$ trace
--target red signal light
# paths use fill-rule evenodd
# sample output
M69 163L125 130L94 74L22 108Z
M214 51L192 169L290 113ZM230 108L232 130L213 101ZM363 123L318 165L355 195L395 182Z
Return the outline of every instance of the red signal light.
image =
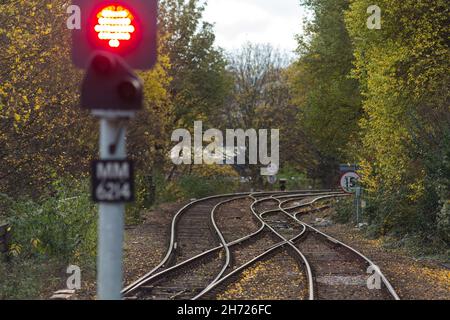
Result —
M89 68L93 54L103 51L119 56L133 69L147 70L152 68L157 60L157 22L158 0L72 0L72 3L81 9L81 28L73 29L72 44L72 56L74 64L79 67L85 69Z
M131 12L122 5L110 5L100 10L97 15L97 23L94 28L95 31L99 40L103 42L104 41L108 43L109 47L114 48L119 48L123 42L132 40L133 35L136 30L135 19Z

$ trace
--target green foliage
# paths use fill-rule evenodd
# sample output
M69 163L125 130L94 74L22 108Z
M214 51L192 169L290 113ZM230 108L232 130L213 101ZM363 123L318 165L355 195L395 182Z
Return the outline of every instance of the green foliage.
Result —
M165 43L161 51L169 56L171 63L169 74L172 80L169 90L171 95L171 100L174 110L174 123L181 126L190 125L196 120L213 120L227 97L232 84L226 72L226 61L221 50L214 47L215 36L212 25L201 20L205 6L202 1L196 0L181 1L177 0L162 0L160 6L160 32L165 38Z
M292 166L287 165L283 167L280 171L279 175L278 175L280 179L286 179L287 181L287 190L302 190L307 189L314 184L307 178L305 174L301 173L299 173L297 169Z
M59 262L42 258L26 259L19 258L7 263L0 261L0 292L0 300L47 299L51 292L50 290L60 283L55 267Z
M6 221L7 215L10 211L13 204L14 204L14 200L6 194L0 193L0 223L5 223Z
M237 177L227 176L219 176L221 175L207 177L195 174L191 174L189 175L184 175L171 181L167 181L162 175L158 175L156 179L156 199L157 203L165 203L174 202L182 200L198 199L209 196L220 194L224 194L236 192L239 186L239 181Z
M355 143L358 128L357 124L361 113L361 98L359 92L358 82L349 77L353 65L352 44L344 23L344 11L348 6L348 0L310 0L302 2L314 13L314 19L308 24L304 35L298 37L299 43L298 51L300 58L292 67L290 80L293 92L293 100L301 110L300 123L322 157L344 161L353 161L352 155L347 152L346 144Z
M11 225L12 238L10 243L9 262L0 261L0 299L46 299L51 295L53 290L62 288L65 276L65 268L70 264L75 264L82 267L84 275L89 274L95 269L95 263L97 236L97 211L91 200L86 183L65 183L57 181L53 183L53 188L58 191L52 197L39 200L20 198L15 200L5 197L0 197L2 203L7 203L8 207L3 207L3 219Z
M450 243L450 202L446 201L442 207L441 211L438 213L437 220L437 228L440 235L447 243Z
M437 215L441 210L440 200L448 194L448 150L450 120L448 103L449 63L449 52L446 44L448 8L444 1L415 1L409 0L400 2L387 0L377 3L382 9L382 30L370 30L364 25L367 18L366 8L372 3L365 0L353 0L346 14L346 22L355 50L355 63L354 76L359 80L364 97L364 106L365 116L360 123L363 132L361 158L364 168L364 182L375 200L373 215L381 233L392 231L399 234L416 232L428 241L436 237Z
M7 221L11 224L12 234L11 255L25 257L47 256L57 258L61 261L65 261L73 263L92 263L96 253L96 228L97 216L95 208L91 201L89 193L83 190L78 193L70 192L62 188L56 196L39 202L27 199L18 200L12 205L7 215Z
M126 206L126 225L133 225L138 224L142 222L142 212L147 209L149 209L157 202L156 195L156 187L155 183L163 183L163 180L154 181L153 176L146 175L138 173L135 178L135 202ZM172 200L176 202L176 199Z
M352 221L354 217L355 209L355 207L353 199L349 198L342 198L336 200L335 205L336 214L333 218L336 222L341 223L348 223Z
M358 129L358 122L362 113L362 106L359 85L358 81L350 77L354 59L353 54L353 46L345 25L344 12L348 7L348 0L308 0L302 2L314 15L313 19L307 23L305 33L298 37L298 50L299 58L289 69L289 83L292 94L292 101L298 108L297 124L304 132L310 155L306 165L309 177L321 181L323 186L328 188L336 186L337 167L340 163L349 162L353 163L357 157L355 152L359 144Z
M369 194L366 199L367 203L367 207L364 211L364 218L370 225L370 235L374 237L379 236L393 235L393 233L403 232L404 233L410 231L414 222L412 211L410 207L410 203L405 203L405 189L401 188L394 193L384 190L380 190L375 194Z
M225 194L235 192L238 182L232 178L228 177L214 177L208 178L197 176L183 176L179 181L181 190L185 198L195 198L197 199L218 194Z
M313 175L326 180L325 172L333 172L332 167L339 162L359 162L362 166L363 183L368 193L366 215L370 225L368 229L372 236L387 235L405 239L405 243L421 242L440 247L444 241L448 246L447 211L444 204L448 202L450 169L450 134L449 83L450 55L448 45L448 5L445 0L430 1L426 0L381 0L376 3L382 10L382 30L370 30L366 24L368 17L367 8L375 3L369 0L304 0L304 4L312 10L315 18L308 24L306 36L299 37L299 59L290 70L290 81L295 102L302 112L298 123L306 128L306 132L318 154ZM350 211L339 205L338 216L343 221L350 219Z

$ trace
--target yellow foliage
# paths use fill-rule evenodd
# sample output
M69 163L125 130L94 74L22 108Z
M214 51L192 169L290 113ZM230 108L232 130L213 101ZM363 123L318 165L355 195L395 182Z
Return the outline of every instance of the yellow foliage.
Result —
M355 67L352 74L360 81L365 99L364 104L365 117L359 122L362 130L363 144L361 155L364 171L364 182L372 192L381 187L393 191L404 185L409 186L411 193L411 199L417 199L423 192L423 181L425 176L420 164L411 160L410 147L412 141L411 130L415 126L412 116L423 102L423 97L433 94L439 94L437 89L448 73L450 56L444 35L447 27L444 8L448 5L445 0L429 1L406 0L399 2L395 0L380 0L377 4L382 10L382 30L369 30L366 25L368 16L366 10L373 3L368 0L350 0L350 8L346 13L346 23L355 47Z
M15 257L19 256L22 251L22 247L18 244L12 244L9 249L9 253Z
M82 71L75 69L71 61L71 32L66 26L67 13L65 9L68 3L63 0L23 0L0 3L0 18L1 22L0 37L5 44L0 52L0 126L2 130L0 134L0 177L6 177L0 180L0 191L12 194L18 189L24 192L23 187L29 188L33 193L57 179L73 176L84 177L89 170L89 162L97 152L97 122L79 107L80 84L82 79ZM141 74L145 81L146 108L141 117L142 122L137 131L137 137L144 137L138 130L153 130L164 135L156 137L166 141L170 117L170 108L166 108L168 99L167 88L171 80L167 75L170 64L168 57L160 54L159 61L154 70ZM142 144L137 143L136 148L148 152L154 144L156 136L146 136ZM149 167L148 158L142 157Z
M42 242L38 239L33 239L30 241L32 245L35 249L38 249L41 243Z
M194 166L193 171L197 176L203 177L207 178L220 176L221 177L239 177L239 175L233 167L229 165L219 165L213 164L215 165L200 165Z

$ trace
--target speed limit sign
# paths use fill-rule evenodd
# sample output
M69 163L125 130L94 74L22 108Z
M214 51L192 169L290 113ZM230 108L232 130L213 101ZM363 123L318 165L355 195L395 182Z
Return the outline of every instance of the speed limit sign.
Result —
M348 172L343 175L342 176L340 180L340 185L344 192L349 193L355 193L356 191L357 184L360 179L360 176L355 172Z

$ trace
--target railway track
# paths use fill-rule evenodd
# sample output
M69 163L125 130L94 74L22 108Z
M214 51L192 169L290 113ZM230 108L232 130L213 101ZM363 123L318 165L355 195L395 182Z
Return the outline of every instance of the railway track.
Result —
M215 224L214 214L220 206L247 198L249 193L212 197L192 202L180 210L175 216L172 222L172 233L168 253L159 266L123 290L125 296L138 293L136 298L165 299L186 299L194 297L199 288L205 287L205 279L213 283L216 278L210 279L214 274L224 274L224 270L217 270L218 261L221 257L221 251L224 247L223 243L215 247L220 241L210 243L210 249L205 249L203 238L207 237L211 238L210 234ZM194 242L190 247L194 250L189 259L186 248L181 247L180 242L189 238L185 233L179 238L180 221L188 221L192 213L196 220L197 228L203 231L203 235L196 231L189 239ZM236 246L255 239L263 234L263 225L257 227L256 231L230 243L229 246ZM195 242L200 241L200 247L205 250L200 253L199 247ZM273 195L258 192L257 196ZM197 218L200 211L204 218ZM174 263L182 260L180 256L187 259L178 263ZM205 204L210 206L205 211ZM215 236L220 240L217 231ZM205 227L209 220L209 227ZM206 232L209 228L210 232Z
M331 238L299 220L298 216L318 209L311 209L312 204L343 196L339 191L309 191L262 193L242 193L211 197L195 201L182 208L173 218L170 243L167 254L158 266L123 290L123 294L126 299L194 299L215 299L246 270L258 263L278 265L283 269L295 270L288 273L297 284L292 287L292 281L283 282L289 294L284 299L332 299L336 293L332 288L340 286L351 288L341 298L357 298L362 285L364 266L375 266L372 262L353 249ZM383 294L366 297L381 299L399 299L394 290L385 277L380 273L384 287ZM348 262L349 268L338 268L334 273L320 266L322 262L331 264L333 259Z
M279 208L290 217L305 227L305 232L301 238L296 239L295 244L305 256L312 268L313 278L309 280L316 286L314 290L317 299L327 300L334 299L355 299L362 300L366 299L381 300L401 300L395 290L379 268L367 257L355 249L326 234L311 226L299 220L298 216L306 213L303 211L298 211L292 214L287 211L292 208L283 206L288 202L280 202ZM373 273L374 276L378 278L380 287L370 289L368 285L368 273Z

